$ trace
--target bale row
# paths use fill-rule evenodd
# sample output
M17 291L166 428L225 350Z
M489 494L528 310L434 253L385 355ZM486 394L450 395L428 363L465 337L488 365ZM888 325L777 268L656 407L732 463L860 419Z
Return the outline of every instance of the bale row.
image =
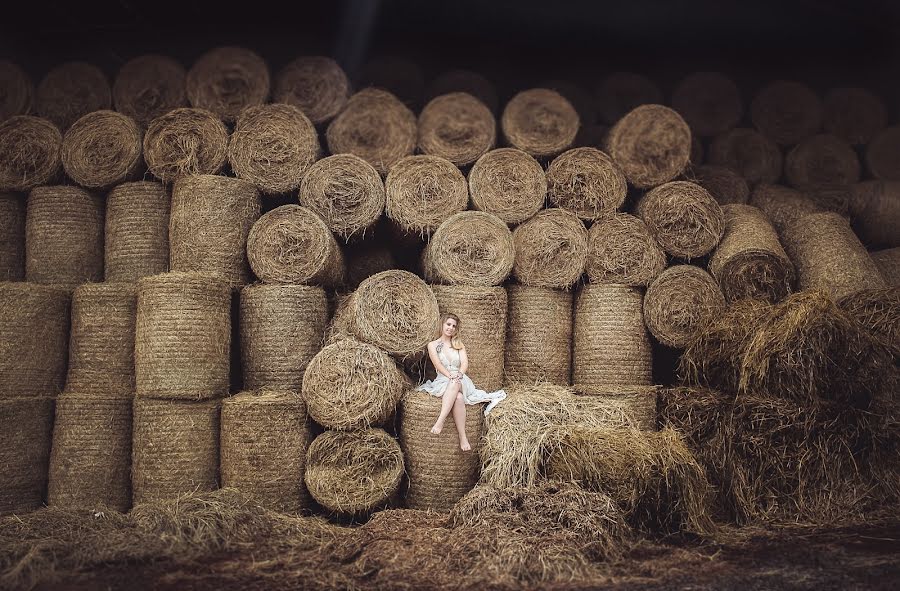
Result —
M38 186L48 184L56 180L61 168L60 152L62 143L62 135L57 127L49 121L36 117L24 115L12 117L0 123L0 191L27 191Z

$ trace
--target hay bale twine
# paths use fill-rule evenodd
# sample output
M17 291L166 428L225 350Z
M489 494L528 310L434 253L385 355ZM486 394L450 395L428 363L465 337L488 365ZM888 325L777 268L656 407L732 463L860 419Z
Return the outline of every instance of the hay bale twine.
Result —
M886 106L882 98L868 90L861 88L833 88L827 92L823 101L823 126L826 132L834 135L852 145L863 145L869 143L887 124L888 119Z
M499 102L496 87L488 78L475 71L460 69L443 72L429 84L426 90L426 99L430 100L439 96L456 92L463 92L473 96L483 103L493 113L497 113Z
M663 95L661 90L652 80L641 74L626 72L616 72L605 78L598 86L595 92L598 103L598 113L601 121L607 125L612 126L628 113L639 106L653 104L659 104L663 102Z
M857 199L862 198L858 204L858 208L853 218L853 228L861 240L869 246L884 247L893 247L900 246L900 193L900 182L894 181L875 181L867 183L861 183L852 189Z
M217 397L229 393L231 329L231 299L230 286L223 280L215 276L196 273L173 272L142 278L138 283L135 346L136 391L138 396L193 400Z
M760 185L752 192L749 204L758 208L764 212L782 239L785 232L796 225L800 218L808 214L822 212L823 208L811 199L807 195L796 190L778 185Z
M0 192L0 281L20 281L25 279L25 239L26 217L26 200L22 195L14 193Z
M427 279L450 284L484 286L498 285L504 282L512 270L515 257L513 234L502 220L489 213L474 211L464 211L451 216L438 227L428 244L425 254L425 274Z
M562 386L570 384L573 297L571 292L523 285L509 285L508 290L508 317L505 348L504 371L508 382L537 383L550 383Z
M152 120L144 137L143 148L144 157L150 172L164 182L169 183L184 175L201 174L215 174L222 170L226 160L228 140L228 131L222 122L212 113L206 110L189 108L179 108L168 112Z
M266 62L257 54L251 50L239 47L218 47L205 53L196 60L188 72L186 78L186 93L191 106L208 110L214 113L226 123L233 123L246 107L261 105L267 101L270 91L270 74Z
M137 506L143 503L172 500L184 494L210 492L218 489L220 425L220 402L216 400L200 402L139 397L134 399L133 414L132 476L133 505Z
M88 63L75 61L64 63L53 68L44 76L37 88L35 98L35 113L53 122L63 133L76 121L83 116L94 111L111 109L112 99L110 86L106 76L98 67Z
M330 58L322 56L301 56L287 64L277 75L273 94L274 102L292 105L300 109L314 125L319 126L329 122L342 110L350 96L350 83L346 74L339 64Z
M505 140L510 146L526 152L536 158L550 158L570 148L573 143L579 127L579 117L577 112L568 100L556 91L544 88L536 88L519 92L505 106L501 119L501 127Z
M795 276L793 265L781 245L776 231L763 211L754 206L742 204L724 205L725 234L709 260L709 270L718 283L726 300L730 302L746 298L763 299L775 303L791 292Z
M56 414L50 458L47 501L48 505L68 509L96 509L106 508L125 513L131 506L132 400L127 390L115 395L99 395L95 392L68 391L56 400Z
M581 287L577 294L575 304L573 352L573 383L585 386L634 385L648 385L652 383L652 348L644 321L643 304L643 295L640 289L618 284L589 284Z
M736 127L743 117L743 102L738 88L730 78L719 72L697 72L687 76L676 85L671 98L671 106L682 116L694 135L705 137L715 136Z
M384 90L369 88L356 93L350 98L345 107L330 123L326 132L326 138L329 150L332 154L349 153L359 156L371 164L381 175L385 175L399 160L414 153L417 137L415 114L395 96Z
M757 131L746 128L736 128L716 136L711 142L707 159L709 163L731 168L742 176L751 187L761 183L775 183L781 178L783 161L781 152L777 144Z
M512 148L500 148L489 152L478 159L469 172L468 183L473 208L493 214L508 224L513 225L521 223L530 218L542 208L547 192L547 180L543 168L532 156L523 151Z
M62 136L58 128L48 120L37 117L24 115L13 117L0 123L0 191L26 191L37 186L47 184L56 178L61 168L60 153L62 142Z
M180 63L170 57L159 55L142 55L128 61L120 68L113 85L112 93L115 110L135 120L145 130L152 120L174 109L188 106L186 91L186 71Z
M882 129L871 141L866 148L865 158L867 168L873 177L881 180L900 181L900 158L897 153L900 149L900 124Z
M650 188L674 179L686 169L690 160L691 150L691 135L690 128L676 111L661 105L644 105L634 109L621 118L608 133L606 147L613 160L620 166L628 181L637 188Z
M554 159L549 166L546 173L549 201L551 205L572 211L584 220L591 221L611 215L623 206L627 192L627 182L622 170L606 153L594 148L583 147L569 150Z
M564 209L552 208L540 212L516 228L512 234L514 249L514 262L512 270L519 282L529 286L568 289L579 280L584 271L588 248L588 234L583 222L573 213Z
M246 251L248 235L260 216L261 203L259 191L250 183L240 179L210 175L183 176L173 185L169 231L170 243L170 267L172 271L192 271L216 274L230 282L233 288L239 287L249 282L251 276Z
M304 403L296 391L268 391L241 393L224 401L221 410L221 469L222 487L238 488L255 502L271 510L283 513L296 513L309 506L309 497L303 482L307 449L311 440L310 426Z
M324 290L318 287L298 285L271 285L257 284L243 288L240 297L240 341L244 386L248 390L266 389L300 391L303 373L311 359L320 350L327 322L327 302Z
M311 495L321 506L335 513L349 515L360 515L367 514L387 504L390 498L397 493L404 470L404 460L401 448L395 439L382 429L374 428L351 432L327 431L316 437L309 447L306 458L305 482Z
M754 97L750 106L750 114L753 125L764 135L780 145L793 145L817 133L822 128L823 114L823 106L821 101L812 89L804 84L793 81L775 81L762 88Z
M89 113L77 120L66 132L61 146L61 161L67 176L78 184L89 189L103 189L139 177L143 171L142 148L142 131L134 120L122 114L107 110Z
M72 289L81 283L103 281L104 237L104 200L100 197L74 186L41 186L31 190L27 200L26 229L26 279L36 283L54 284Z
M900 286L900 247L893 247L895 248L886 249L870 253L871 258L880 272L887 285L895 287Z
M400 445L403 451L409 483L405 499L405 507L413 509L449 512L458 501L476 485L480 471L480 443L484 427L484 418L480 405L467 409L465 424L466 435L472 445L472 451L464 452L460 450L459 436L455 425L448 424L439 435L430 434L430 428L441 409L441 398L411 389L404 395L400 407Z
M0 516L26 513L41 508L46 488L53 424L53 399L37 398L4 400L0 397Z
M398 264L391 250L386 245L372 244L363 243L349 251L347 257L347 284L354 289L368 277L380 272L398 268Z
M0 110L0 122L14 116L27 114L31 109L35 89L31 78L15 63L5 60L0 60Z
M573 388L579 395L590 396L593 402L599 406L614 409L622 409L636 428L645 431L657 431L657 402L659 386L630 386L626 385L618 386L584 386L576 384Z
M162 183L151 181L139 181L120 185L108 193L106 201L104 273L106 282L134 282L142 277L165 272L169 264L169 248L170 194Z
M788 184L798 189L833 185L843 185L859 181L861 172L859 160L853 148L847 143L835 136L824 134L818 134L805 139L791 149L785 159L785 176Z
M633 286L646 286L664 270L667 261L665 253L642 220L630 214L618 213L592 225L588 233L587 252L585 267L590 282L597 283L615 283Z
M407 233L423 236L431 234L445 221L455 214L466 209L468 202L468 192L466 179L456 166L444 158L437 156L417 155L404 158L391 167L385 182L386 199L385 214Z
M645 194L638 202L635 209L636 213L646 224L650 232L666 252L674 256L687 259L701 257L712 251L722 238L724 231L724 217L721 207L704 188L697 184L685 181L673 181L657 187Z
M418 148L422 153L443 157L460 167L468 166L494 147L496 140L496 121L489 108L471 94L457 92L436 97L425 106L418 118Z
M644 317L648 329L659 342L673 348L683 349L725 308L726 302L721 290L714 279L707 271L692 265L676 265L666 269L649 285L644 298Z
M750 191L747 181L739 174L727 166L715 165L700 165L691 169L691 173L688 178L708 191L720 205L724 205L734 203L745 204L749 201Z

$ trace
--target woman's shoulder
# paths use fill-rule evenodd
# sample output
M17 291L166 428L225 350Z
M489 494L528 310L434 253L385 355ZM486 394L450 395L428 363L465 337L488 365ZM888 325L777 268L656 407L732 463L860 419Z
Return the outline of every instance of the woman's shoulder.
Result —
M436 340L431 341L426 345L430 349L435 349L438 343L440 343L440 339L436 339Z

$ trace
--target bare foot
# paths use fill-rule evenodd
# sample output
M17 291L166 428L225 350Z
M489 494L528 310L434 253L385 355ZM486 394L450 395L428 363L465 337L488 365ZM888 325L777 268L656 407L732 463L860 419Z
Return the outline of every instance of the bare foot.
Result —
M441 433L442 431L443 425L439 425L437 422L431 429L430 432L437 435Z
M460 443L460 449L463 451L469 451L471 450L471 446L467 439L462 439Z

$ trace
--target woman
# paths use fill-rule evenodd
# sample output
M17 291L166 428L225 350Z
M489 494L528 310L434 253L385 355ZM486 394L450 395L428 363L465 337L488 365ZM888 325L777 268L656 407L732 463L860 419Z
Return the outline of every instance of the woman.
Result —
M427 345L430 359L437 373L437 377L421 385L417 389L442 398L442 408L435 424L431 429L432 434L441 434L446 418L452 413L459 437L460 447L463 451L470 451L471 447L465 432L466 404L475 404L490 401L484 412L486 416L494 406L506 397L504 390L488 393L477 389L472 381L466 374L469 362L466 350L460 338L460 320L455 314L446 314L442 320L440 337Z

